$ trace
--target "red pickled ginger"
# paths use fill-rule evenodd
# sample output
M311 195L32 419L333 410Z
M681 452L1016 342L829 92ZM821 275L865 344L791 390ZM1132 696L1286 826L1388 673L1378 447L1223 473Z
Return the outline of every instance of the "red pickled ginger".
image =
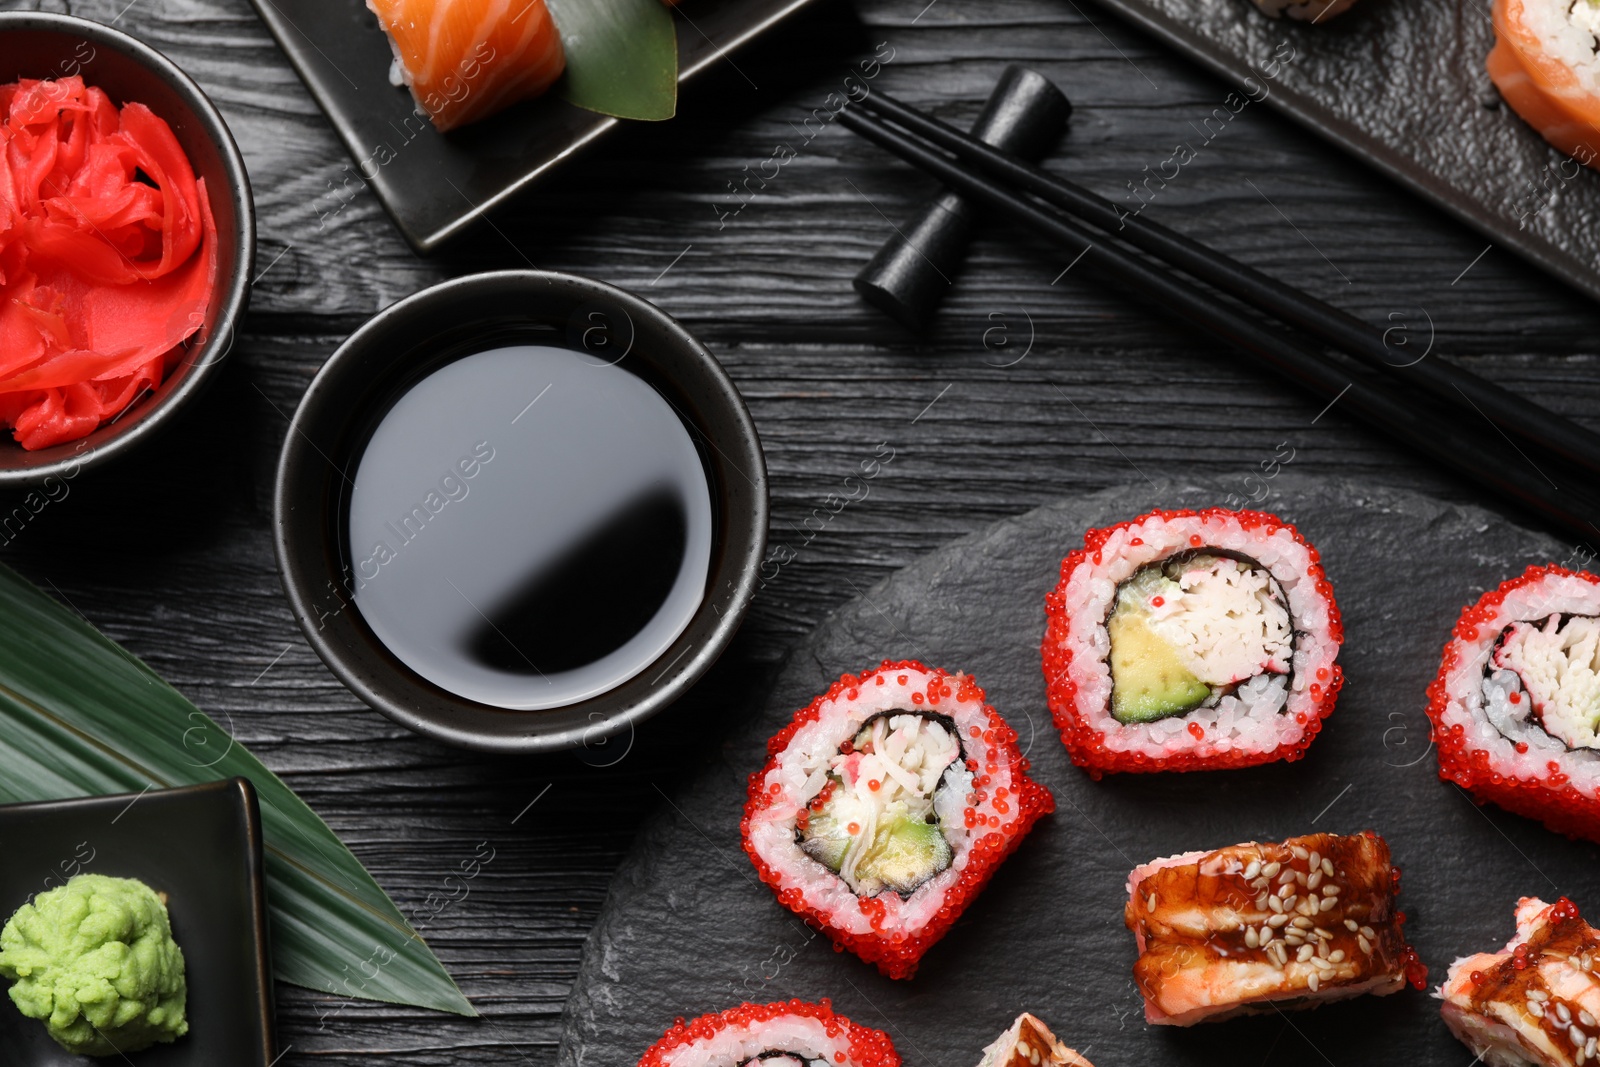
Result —
M116 107L103 91L72 77L0 85L0 422L25 449L39 449L81 438L120 414L147 391L155 388L182 356L186 343L201 327L217 279L216 228L206 191L167 123L139 102Z

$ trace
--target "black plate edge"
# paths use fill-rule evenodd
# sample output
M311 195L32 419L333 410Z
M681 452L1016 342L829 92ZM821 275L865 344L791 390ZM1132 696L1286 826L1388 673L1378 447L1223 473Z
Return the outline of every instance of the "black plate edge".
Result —
M1530 239L1514 229L1505 229L1482 215L1477 205L1443 183L1431 184L1414 175L1414 165L1377 140L1362 133L1346 122L1320 116L1310 97L1279 83L1263 102L1284 114L1309 131L1371 167L1403 187L1419 195L1496 244L1502 245L1591 299L1600 301L1600 274L1537 238ZM1138 0L1095 0L1096 4L1181 53L1211 73L1240 88L1251 72L1215 54L1212 46L1175 23L1141 6Z
M428 233L419 233L402 218L377 185L362 179L416 254L427 257L484 217L489 211L524 191L532 182L623 121L594 112L591 128L554 156L539 163L495 195L475 204L449 223ZM357 141L353 130L334 118L337 108L309 71L310 63L301 50L300 39L315 49L316 44L271 0L249 0L347 151L359 162L365 147ZM678 18L701 37L698 41L679 32L679 86L686 84L691 78L814 1L791 0L786 5L720 44L707 38L679 11ZM686 55L691 57L702 41L708 48L704 54L685 63Z

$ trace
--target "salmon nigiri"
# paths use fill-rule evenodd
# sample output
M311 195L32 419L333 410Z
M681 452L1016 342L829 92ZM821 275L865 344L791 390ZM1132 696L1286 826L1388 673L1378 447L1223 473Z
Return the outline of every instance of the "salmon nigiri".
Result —
M1556 147L1582 164L1595 165L1600 158L1600 57L1600 4L1593 0L1494 0L1493 17L1497 38L1486 65L1493 82L1512 109Z
M367 0L394 48L397 72L435 127L442 132L476 121L513 103L541 94L561 75L566 61L557 29L544 0Z

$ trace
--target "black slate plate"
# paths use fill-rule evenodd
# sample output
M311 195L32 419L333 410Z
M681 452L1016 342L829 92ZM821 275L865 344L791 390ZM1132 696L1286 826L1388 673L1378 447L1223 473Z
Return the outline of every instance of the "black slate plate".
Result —
M620 121L566 104L552 92L446 135L417 119L410 93L389 83L392 49L364 0L251 0L256 9L353 156L342 183L330 187L312 203L322 222L340 212L366 181L416 252L427 255L560 161L614 127ZM810 0L684 0L679 21L679 85L804 6Z
M1262 16L1247 0L1096 0L1101 4L1357 157L1444 208L1497 244L1511 249L1591 297L1600 299L1600 177L1552 148L1501 101L1483 66L1494 39L1489 0L1361 0L1346 13L1316 25ZM1189 145L1197 150L1244 105L1236 100L1199 128ZM1294 58L1271 67L1275 55Z
M274 1062L272 979L268 955L259 812L254 788L247 779L237 778L195 786L133 794L0 806L0 924L28 900L82 872L136 878L167 895L174 936L185 956L190 1032L174 1043L106 1060L69 1055L50 1039L42 1023L23 1016L6 996L0 996L0 1063L8 1067L84 1067L96 1063L129 1063L137 1067L265 1067Z
M1234 772L1115 777L1096 783L1069 764L1046 712L1037 646L1044 627L1043 595L1086 528L1129 518L1154 506L1198 506L1223 500L1227 487L1172 483L1115 490L1034 511L954 544L901 571L833 615L792 655L765 707L734 734L708 768L687 783L659 783L671 800L647 825L615 879L567 1008L560 1067L631 1065L672 1021L745 1001L830 997L844 1015L888 1030L909 1067L968 1067L1019 1010L1034 1010L1100 1067L1212 1065L1369 1064L1463 1067L1471 1057L1446 1033L1434 1000L1415 990L1299 1013L1242 1019L1184 1030L1146 1026L1130 974L1134 944L1121 922L1125 875L1136 863L1180 851L1321 830L1351 833L1371 826L1386 835L1402 868L1409 935L1438 981L1455 956L1504 943L1519 894L1568 894L1600 919L1600 847L1567 841L1518 816L1479 807L1437 777L1423 709L1424 691L1459 608L1532 562L1563 559L1562 545L1475 509L1283 473L1265 506L1294 521L1321 551L1347 625L1345 695L1304 761ZM836 676L885 657L911 657L972 672L1013 726L1057 804L910 982L891 982L801 925L757 881L737 837L746 776L763 764L765 740Z

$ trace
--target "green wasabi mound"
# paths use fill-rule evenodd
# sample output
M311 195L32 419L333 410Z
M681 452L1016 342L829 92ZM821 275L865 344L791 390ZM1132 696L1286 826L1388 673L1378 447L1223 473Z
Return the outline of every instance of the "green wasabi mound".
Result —
M166 906L153 890L137 880L85 874L42 894L16 912L0 932L0 975L15 982L8 994L22 1014L45 1022L52 1038L71 1054L107 1056L141 1050L161 1042L171 1042L187 1033L185 961L172 937Z

